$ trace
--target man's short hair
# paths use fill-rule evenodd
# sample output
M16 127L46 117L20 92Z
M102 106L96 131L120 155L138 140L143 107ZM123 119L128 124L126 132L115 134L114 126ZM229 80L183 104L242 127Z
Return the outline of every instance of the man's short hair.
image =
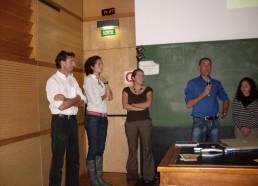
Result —
M66 60L68 56L73 57L75 57L75 54L73 52L69 52L62 50L64 51L60 51L56 57L55 61L57 69L60 69L61 67L61 61L65 61Z
M212 63L212 62L210 58L205 57L205 58L200 59L199 62L199 66L200 66L202 62L206 60L210 61L211 65Z

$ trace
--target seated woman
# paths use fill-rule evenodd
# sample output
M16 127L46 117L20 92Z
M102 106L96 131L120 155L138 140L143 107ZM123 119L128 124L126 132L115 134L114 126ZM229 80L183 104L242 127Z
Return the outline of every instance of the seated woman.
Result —
M232 112L233 120L235 124L235 137L238 138L258 138L258 93L256 84L253 79L246 77L240 81L240 82L237 89L236 95L233 101L232 108Z

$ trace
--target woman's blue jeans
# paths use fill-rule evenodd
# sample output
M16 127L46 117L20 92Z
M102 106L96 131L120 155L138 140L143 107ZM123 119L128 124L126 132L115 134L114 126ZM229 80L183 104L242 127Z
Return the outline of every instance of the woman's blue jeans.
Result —
M86 115L85 120L85 128L87 133L89 149L88 150L87 160L95 160L96 156L103 156L105 145L107 133L108 121L107 117L103 117L90 115Z

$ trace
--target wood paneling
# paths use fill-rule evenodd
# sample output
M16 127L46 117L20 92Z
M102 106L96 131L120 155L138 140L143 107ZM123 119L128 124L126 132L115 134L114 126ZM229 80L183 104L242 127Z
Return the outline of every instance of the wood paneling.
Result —
M0 3L1 8L13 15L19 17L19 19L29 20L31 15L32 15L33 11L30 9L28 8L30 8L30 4L26 4L24 5L21 3L10 0L9 1L3 0L1 0Z
M20 56L25 58L30 56L30 54L33 48L28 46L29 45L19 44L11 42L1 39L0 40L0 50L1 52L9 54L14 55Z
M39 87L39 103L40 121L40 130L50 129L51 127L51 113L49 107L49 103L47 99L46 92L46 83L47 81L57 70L53 68L39 67L38 68Z
M0 186L38 186L42 185L41 159L40 151L41 147L39 137L31 139L8 145L0 147Z
M31 40L33 36L31 34L27 34L17 31L14 30L5 26L1 26L0 33L0 38L2 38L2 40L8 41L14 43L20 43L24 45L29 45Z
M105 37L101 37L101 28L97 28L97 23L96 21L84 22L83 25L83 31L84 35L83 40L84 51L107 49L117 49L121 48L130 47L135 48L136 44L135 29L135 22L134 17L129 17L125 18L120 18L119 21L119 27L116 27L116 34L115 36Z
M107 172L115 172L126 173L126 164L128 156L128 152L127 141L125 133L124 125L125 119L124 117L112 117L108 118L109 121L108 130L106 142L106 146L104 156L104 171Z
M32 1L35 1L33 0L21 0L23 1L19 0L8 0L11 1L17 4L22 7L27 8L29 8L31 5Z
M42 171L42 182L43 182L42 186L48 186L49 184L49 174L51 162L52 155L51 148L51 135L50 133L46 135L40 137L41 147L41 153ZM49 127L51 124L52 123L49 123Z
M38 124L39 120L38 103L38 88L37 81L38 83L37 72L37 66L23 63L19 63L10 61L0 60L0 87L1 85L0 94L1 99L0 114L1 114L0 121L0 140L3 139L19 136L26 134L35 132L39 130L39 126Z
M62 11L60 12L54 10L44 4L39 2L38 5L38 16L39 14L38 23L38 60L43 62L54 63L55 58L58 52L62 50L71 51L75 53L76 62L78 68L82 68L82 58L83 60L82 53L83 55L82 46L82 22L75 18Z
M75 14L82 19L83 13L83 0L65 0L67 1L61 0L50 0L50 2L54 2L59 5Z
M126 17L130 17L134 16L134 1L132 0L122 0L124 1L118 0L108 0L110 1L102 0L84 0L83 9L83 20L86 21L93 20L108 19L116 17L117 18ZM111 16L103 16L102 18L102 14L101 10L103 9L107 9L108 8L115 8L115 10L116 14Z
M25 20L17 16L5 11L6 10L0 9L0 17L5 18L1 20L1 25L6 25L6 26L15 30L19 30L21 32L25 33L25 34L29 32L31 28L33 23L32 23L27 20Z
M19 2L15 1L0 1L0 14L1 20L0 24L1 28L0 37L1 35L0 44L0 52L3 53L29 58L34 46L29 46L33 35L29 34L33 24L30 20L30 18L33 12L30 8L31 1L23 1Z

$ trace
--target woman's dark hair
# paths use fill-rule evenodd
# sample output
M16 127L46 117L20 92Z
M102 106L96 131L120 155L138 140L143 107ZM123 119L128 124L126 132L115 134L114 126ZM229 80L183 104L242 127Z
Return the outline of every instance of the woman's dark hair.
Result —
M144 71L143 70L138 68L139 69L135 69L132 73L132 76L130 77L135 77L138 71L140 71L144 73Z
M75 54L73 52L69 52L62 50L64 51L60 51L56 57L55 61L57 69L60 69L61 67L61 63L60 65L61 61L65 61L66 60L68 56L73 57L75 57Z
M258 99L258 93L256 84L254 80L248 77L244 77L239 83L236 93L236 95L235 96L238 101L242 101L244 97L244 96L241 90L241 85L243 81L247 81L250 85L250 96L249 96L252 101L256 99Z
M93 74L93 71L91 67L94 67L97 61L97 60L101 60L101 57L99 56L91 56L93 57L89 57L85 62L84 67L84 71L86 75Z

